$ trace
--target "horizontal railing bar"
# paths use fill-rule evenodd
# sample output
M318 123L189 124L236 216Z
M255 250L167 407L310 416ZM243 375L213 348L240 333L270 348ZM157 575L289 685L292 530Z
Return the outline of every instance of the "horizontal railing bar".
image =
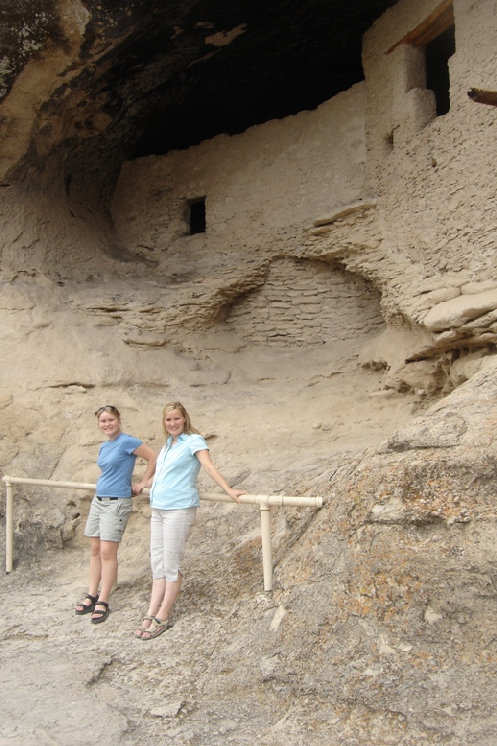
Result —
M275 506L313 507L321 508L323 504L323 497L307 497L276 495L265 495L245 494L240 496L239 501L245 504L259 504ZM227 495L215 493L204 493L200 492L200 500L233 503L233 500Z
M63 488L86 489L86 490L95 489L96 484L88 483L72 482L64 481L48 480L19 477L13 477L5 475L1 479L7 484L20 484L44 486L59 488Z
M323 501L322 497L274 495L259 494L259 495L246 494L240 496L240 504L262 504L274 506L315 507L322 507ZM44 486L58 488L68 488L90 490L94 490L96 486L94 483L86 483L51 480L36 479L20 477L3 476L2 479L6 484L20 484ZM219 493L208 493L199 492L200 499L204 501L234 503L233 499L227 495ZM150 490L146 488L142 491L148 495Z
M323 504L323 497L272 495L255 495L245 494L240 496L239 500L240 504L258 504L260 509L264 583L264 591L272 592L272 580L273 570L270 525L270 514L271 506L281 506L321 508ZM13 567L13 484L34 485L55 488L90 490L94 491L97 486L93 483L88 483L64 481L38 479L23 477L15 477L4 475L1 480L6 484L6 573L11 572ZM213 502L234 503L233 499L229 495L208 492L199 494L201 500ZM147 488L142 491L148 495L151 491Z

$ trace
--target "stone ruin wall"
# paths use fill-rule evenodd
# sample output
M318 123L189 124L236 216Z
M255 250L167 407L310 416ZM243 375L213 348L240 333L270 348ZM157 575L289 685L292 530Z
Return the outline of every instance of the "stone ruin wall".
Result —
M457 326L466 319L456 313L452 315L453 324L436 324L436 308L443 312L442 304L462 295L476 295L497 287L497 270L495 264L495 240L497 221L495 209L496 179L493 164L497 123L495 107L474 104L467 95L471 87L495 90L497 77L494 43L497 27L495 3L454 0L455 53L449 59L450 91L450 111L442 116L436 116L434 93L426 88L425 52L422 46L397 44L403 37L422 23L439 4L425 1L418 3L401 2L382 17L366 35L363 47L367 105L367 189L377 195L382 223L382 257L387 266L384 301L385 306L433 332L453 330L457 336ZM479 314L468 310L468 314L474 318Z
M359 198L363 187L363 172L365 155L363 86L358 85L322 105L316 110L253 127L241 135L231 137L222 135L186 150L136 160L123 165L113 204L113 217L118 232L127 249L136 252L140 250L149 258L154 255L166 265L177 252L187 260L191 248L196 251L198 242L202 241L203 249L214 254L235 250L263 251L269 243L278 243L272 253L294 251L305 226L339 206ZM205 235L188 236L188 201L206 196L206 214L207 230Z
M168 295L174 306L174 284L214 266L227 285L237 285L237 292L220 292L218 312L209 315L208 323L222 320L244 340L282 345L315 344L337 338L350 338L388 328L371 354L378 364L397 368L389 383L395 386L423 386L443 364L450 387L475 372L474 360L491 353L497 340L497 325L492 315L497 307L497 274L494 261L495 211L495 177L492 169L496 110L470 101L466 92L473 86L491 89L497 77L492 45L497 23L492 3L474 5L464 0L454 0L455 53L450 59L450 112L436 117L434 93L427 89L424 47L398 43L408 33L427 20L439 4L426 0L416 4L402 2L383 15L365 36L363 58L366 80L315 110L253 128L238 137L221 136L188 150L124 164L113 203L113 218L121 241L128 251L153 262L168 282ZM207 232L188 236L188 202L206 197ZM399 327L403 333L402 354L398 354L398 333ZM468 372L462 372L461 357L468 357ZM170 309L170 323L174 324L174 308Z
M454 2L456 52L450 60L450 112L435 117L433 95L426 88L422 48L397 42L429 17L440 3L424 0L420 3L400 2L381 17L365 36L363 54L365 81L310 112L255 127L236 137L221 135L194 148L124 164L112 204L116 234L91 229L99 220L70 194L9 189L1 221L4 238L2 271L13 277L19 271L31 277L49 267L56 279L60 267L61 283L73 279L94 282L81 293L72 287L67 306L79 314L101 314L108 323L119 322L119 336L130 346L160 348L179 329L208 329L220 322L237 333L242 341L289 345L355 337L385 329L365 358L397 370L401 384L422 385L442 357L454 384L465 379L473 369L451 375L464 357L478 358L493 351L496 338L497 281L494 261L495 179L492 169L496 109L469 101L467 90L473 86L492 89L496 74L493 47L497 22L493 3ZM188 236L188 202L206 196L207 232ZM117 279L107 300L95 269L103 268ZM125 290L133 275L147 280L133 296ZM117 266L112 258L121 251L128 261ZM23 210L16 209L16 200L23 198ZM399 354L399 329L403 339ZM411 375L416 364L420 375Z
M233 308L225 322L244 342L276 345L287 347L319 345L328 342L358 338L383 325L379 307L379 296L369 284L361 278L338 270L332 271L324 264L307 260L282 259L273 262L262 288L243 299Z
M237 282L245 273L252 277L232 301L215 316L243 342L291 347L359 337L382 325L378 293L367 279L344 270L339 262L322 262L306 255L303 245L306 229L339 206L361 198L365 152L363 104L363 86L359 85L312 111L256 127L237 137L221 136L189 150L127 163L122 169L113 204L114 223L127 251L157 263L157 271L169 285L166 295L172 298L174 284L195 276L200 286L212 278L213 267L226 282ZM205 197L206 232L189 235L189 202Z

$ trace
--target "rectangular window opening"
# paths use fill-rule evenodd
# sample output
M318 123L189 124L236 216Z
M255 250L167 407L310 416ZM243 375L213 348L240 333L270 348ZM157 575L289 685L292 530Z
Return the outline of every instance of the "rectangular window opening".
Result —
M206 208L205 204L206 198L202 197L203 198L196 199L189 202L189 234L191 235L204 232L206 231Z

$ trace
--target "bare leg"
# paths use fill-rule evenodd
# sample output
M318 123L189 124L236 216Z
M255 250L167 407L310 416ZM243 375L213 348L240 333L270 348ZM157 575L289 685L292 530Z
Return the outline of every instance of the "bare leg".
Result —
M178 581L168 581L161 579L157 581L153 581L151 602L149 607L148 614L155 617L162 622L166 621L172 608L180 593L182 580L182 574L178 573ZM150 636L146 628L150 626L150 621L148 624L144 624L140 636L147 640ZM159 588L162 588L162 597L159 593Z
M151 622L150 617L155 617L164 598L166 591L166 582L165 578L160 578L158 579L153 579L149 606L147 611L147 615L143 618L142 626L135 631L135 637L141 637L144 630L150 626Z
M101 540L100 545L101 579L101 587L99 595L99 600L96 605L92 618L98 618L107 609L101 602L108 602L112 588L117 578L118 565L117 552L118 554L119 542L105 541Z
M102 569L101 556L101 543L99 537L90 537L90 567L88 592L93 596L98 596L98 589L100 582Z
M117 579L118 565L117 552L118 554L119 543L112 541L100 541L101 575L101 588L99 598L104 601L108 601L113 586Z
M182 580L182 576L180 572L178 572L178 581L166 581L166 588L163 600L156 616L163 621L167 620L170 612L180 593Z
M101 575L100 541L99 537L90 537L90 562L89 577L88 594L94 597L98 597L98 591ZM91 606L91 601L87 598L77 605L76 609L81 611L83 606Z
M164 599L166 592L166 582L165 578L160 578L158 579L154 579L152 584L151 597L149 606L147 614L154 617L157 613Z

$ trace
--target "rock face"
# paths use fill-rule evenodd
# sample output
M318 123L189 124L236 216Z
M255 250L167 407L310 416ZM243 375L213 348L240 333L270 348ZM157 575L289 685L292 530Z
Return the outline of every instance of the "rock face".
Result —
M35 163L63 141L70 139L69 156L77 149L84 151L82 169L92 160L107 171L113 151L116 157L163 153L177 147L185 148L222 132L240 133L252 125L312 108L362 79L360 38L370 25L395 0L348 0L345 13L342 1L314 0L313 4L267 0L261 8L248 0L229 1L191 0L167 4L159 0L61 0L5 0L0 8L2 60L0 68L0 100L9 95L1 105L8 118L2 120L2 166L6 168L8 155L15 161L31 145L28 161Z
M102 403L116 403L124 413L124 429L161 448L160 413L166 401L182 399L210 445L215 462L231 483L257 494L318 494L326 499L322 510L274 509L272 523L275 570L273 595L263 595L258 510L203 504L189 550L187 579L171 633L148 646L131 638L148 596L148 507L138 500L121 552L120 582L109 622L97 631L74 615L72 605L84 589L87 557L81 531L90 496L74 490L15 488L16 568L0 590L5 609L20 587L25 607L22 618L10 618L2 633L6 689L32 704L32 716L2 705L0 734L38 743L43 732L59 742L79 743L73 722L106 724L109 743L260 743L492 744L497 726L493 691L495 591L495 463L497 295L494 150L495 108L479 104L465 94L471 87L492 91L497 72L493 45L497 20L491 3L419 1L392 6L364 34L362 58L365 77L310 111L259 124L235 135L221 134L188 147L130 158L119 134L133 128L104 106L97 117L94 76L88 67L88 102L81 84L85 50L100 48L102 86L113 80L108 20L114 17L115 49L121 49L125 16L104 14L106 5L63 3L65 31L73 23L75 45L45 45L59 19L53 7L40 6L37 59L28 50L5 85L0 202L2 375L0 382L0 468L7 475L95 482L98 439L93 413ZM138 4L130 4L131 49L150 24L138 24ZM68 86L66 103L51 94L57 70ZM105 94L107 102L122 93L122 79ZM59 616L63 597L68 599L62 637ZM76 54L75 85L65 79ZM232 45L244 36L235 18ZM65 667L53 662L53 650L65 657Z

